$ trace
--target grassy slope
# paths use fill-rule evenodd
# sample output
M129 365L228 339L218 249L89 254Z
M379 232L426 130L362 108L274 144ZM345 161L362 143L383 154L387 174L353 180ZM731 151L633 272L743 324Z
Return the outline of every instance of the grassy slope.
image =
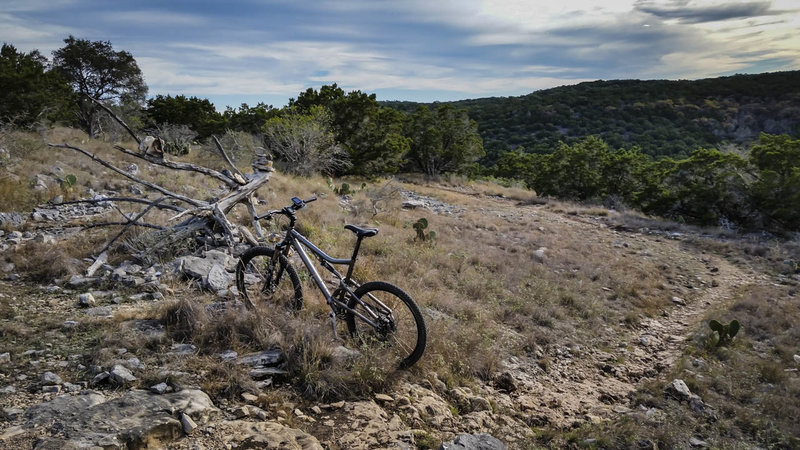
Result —
M324 308L319 297L310 296L305 313L293 318L272 314L265 321L249 316L210 320L199 306L218 300L178 281L162 305L124 302L112 322L84 318L74 302L75 293L46 294L36 288L36 281L64 273L37 272L25 282L5 283L0 301L2 347L14 353L13 363L0 368L4 386L21 372L29 374L30 390L2 399L4 404L38 401L35 386L41 369L19 354L28 349L43 349L54 357L80 354L85 366L113 361L115 348L125 347L153 368L139 383L154 381L161 365L188 372L186 383L199 382L219 402L232 402L253 385L241 369L216 363L207 356L231 348L243 352L280 344L291 361L292 377L284 387L268 392L264 408L311 401L363 398L375 391L389 392L401 379L443 381L448 387L465 386L490 393L498 375L510 369L522 384L507 406L496 406L496 413L529 420L529 446L593 445L625 448L635 445L684 446L695 436L716 446L755 445L798 446L795 413L800 407L800 389L793 355L800 353L798 280L785 276L798 261L797 242L782 243L713 234L601 208L539 201L529 193L489 185L454 182L435 184L412 180L373 183L344 203L331 193L323 179L301 179L277 174L260 195L272 207L283 205L293 195L327 194L299 215L303 232L332 255L349 255L353 236L341 226L346 223L379 224L381 233L365 243L357 274L362 279L382 279L402 285L424 309L430 332L429 347L421 363L399 378L380 366L378 357L366 356L350 369L330 366L331 346ZM18 198L37 198L25 180L55 164L78 176L78 186L67 195L82 196L88 188L125 187L77 156L41 147L33 136L16 136L31 148L11 151L17 158L3 170ZM464 212L454 216L400 208L398 189L412 190L458 207ZM703 415L663 395L664 385L680 377L710 406ZM743 330L730 347L717 348L708 343L707 319L742 321ZM214 190L188 175L177 178L142 168L144 175L199 197ZM168 336L145 339L129 334L130 319L160 319L168 324ZM178 362L163 355L173 340L197 343L201 354ZM42 247L28 247L1 256L21 268L42 266L24 261L41 257ZM433 243L416 242L411 223L425 216L438 237ZM91 246L66 244L63 261L91 254ZM86 140L73 131L57 130L50 140ZM98 153L116 159L106 143L83 142ZM71 367L68 379L86 379L88 374ZM78 318L80 326L65 330L63 320ZM685 305L674 304L672 297L684 299Z

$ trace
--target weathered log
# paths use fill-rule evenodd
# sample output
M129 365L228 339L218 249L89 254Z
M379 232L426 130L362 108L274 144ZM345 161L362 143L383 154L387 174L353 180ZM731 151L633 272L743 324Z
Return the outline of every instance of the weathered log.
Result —
M136 176L81 148L67 144L47 144L52 147L68 149L81 153L101 165L136 183L161 193L163 197L156 200L144 198L118 197L67 202L62 203L95 203L114 201L146 204L147 208L136 214L129 214L117 208L126 221L86 225L88 227L120 225L124 228L110 240L99 253L97 263L114 243L132 226L158 229L159 231L137 238L136 242L125 242L132 255L142 261L155 262L168 253L173 255L192 246L192 242L219 242L214 229L220 232L225 244L231 249L242 239L254 245L258 241L246 228L233 225L226 215L238 204L244 203L251 218L253 226L259 239L263 239L263 232L257 220L257 213L253 199L255 192L269 181L272 170L272 163L265 151L257 155L252 165L255 173L246 176L234 164L215 135L213 139L222 157L231 168L233 175L194 164L168 160L161 155L151 155L116 145L112 147L124 154L170 170L190 171L211 177L223 183L230 191L215 201L210 202L189 197L171 191L159 185ZM179 218L190 216L179 223L169 226L163 226L140 221L154 209L163 209L178 212L168 222L174 222ZM144 142L113 111L95 99L91 99L123 126L138 143ZM169 198L188 204L188 208L163 203Z
M240 184L246 184L244 176L241 172L233 163L226 152L218 139L214 134L212 137L218 150L219 150L223 158L232 169L234 174L238 175L238 177L234 177L236 181Z
M176 170L189 171L195 172L210 176L217 179L232 188L240 185L235 180L216 170L188 163L172 161L135 151L130 150L116 144L114 148L127 155L135 157L156 165Z

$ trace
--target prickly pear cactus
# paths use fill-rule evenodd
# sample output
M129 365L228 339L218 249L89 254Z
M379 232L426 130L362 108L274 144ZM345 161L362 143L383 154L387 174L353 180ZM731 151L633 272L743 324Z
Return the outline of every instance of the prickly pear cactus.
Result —
M737 320L733 320L728 324L724 325L718 321L714 320L710 320L709 326L713 332L716 332L718 336L717 343L717 347L731 342L732 340L740 330L740 324Z

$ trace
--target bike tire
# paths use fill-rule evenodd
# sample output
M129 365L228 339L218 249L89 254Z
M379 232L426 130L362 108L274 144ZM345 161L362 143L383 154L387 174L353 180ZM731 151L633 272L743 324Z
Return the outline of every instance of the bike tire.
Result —
M283 269L276 284L268 281L269 274L278 273L273 270L273 257L275 250L269 247L257 246L249 249L240 256L236 271L236 284L246 306L251 309L261 306L271 305L282 306L291 310L298 310L302 308L303 302L302 286L296 270L283 254L279 255L278 263Z
M372 296L374 296L391 309L391 314L380 314L380 318L387 320L383 323L391 323L391 329L378 330L353 313L346 313L345 319L352 339L356 340L360 346L380 347L389 351L399 369L407 369L419 361L423 354L427 343L427 331L423 317L418 307L409 295L397 286L381 281L373 281L361 285L354 293L357 298L350 296L348 303L349 307L369 317L363 305L358 302L357 297L375 311L380 310Z

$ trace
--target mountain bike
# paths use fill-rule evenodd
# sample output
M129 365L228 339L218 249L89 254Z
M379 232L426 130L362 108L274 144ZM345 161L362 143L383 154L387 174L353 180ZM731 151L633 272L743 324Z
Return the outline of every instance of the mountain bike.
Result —
M279 210L271 210L257 216L257 220L272 220L275 215L285 216L289 222L284 235L273 235L271 241L277 241L274 246L256 246L249 249L240 256L236 271L236 281L239 292L248 308L267 305L299 311L303 305L303 293L300 278L289 257L292 250L297 254L331 309L329 315L334 334L338 340L337 319L346 323L345 338L359 346L375 347L391 355L400 369L408 368L420 359L425 349L427 336L425 323L419 308L408 294L395 285L381 281L373 281L360 284L352 277L362 240L377 235L378 229L347 224L344 228L353 232L357 239L350 259L335 258L328 255L295 229L296 212L317 199L316 197L305 200L293 196L291 204ZM309 256L306 249L318 258L320 265L334 276L339 285L331 292ZM346 266L346 272L343 276L333 265Z

